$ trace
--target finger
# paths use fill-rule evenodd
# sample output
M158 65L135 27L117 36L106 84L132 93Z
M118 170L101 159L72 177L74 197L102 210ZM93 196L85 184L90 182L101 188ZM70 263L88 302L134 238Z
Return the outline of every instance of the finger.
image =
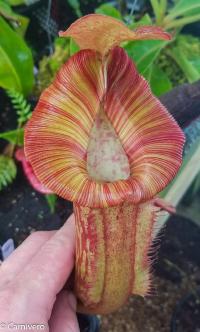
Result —
M32 258L40 249L44 244L47 241L55 234L55 231L39 231L31 234L13 253L2 263L0 271L0 287L14 278L20 273Z
M56 296L63 287L72 270L74 263L75 235L74 216L71 216L62 228L58 231L42 246L40 250L32 259L22 272L17 277L16 281L27 297L32 297L32 303L39 303L37 305L46 309L46 313L50 315ZM25 283L26 288L23 287Z
M50 328L50 332L80 332L79 328L76 313L76 302L75 298L73 294L68 292L65 290L60 293L57 297L53 310L51 318L49 324Z

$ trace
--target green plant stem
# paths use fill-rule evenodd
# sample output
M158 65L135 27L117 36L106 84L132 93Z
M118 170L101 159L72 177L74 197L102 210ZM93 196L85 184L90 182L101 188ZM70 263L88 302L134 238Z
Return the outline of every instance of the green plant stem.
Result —
M17 128L16 131L17 129L17 134L16 138L15 143L10 143L6 146L5 153L3 154L10 156L8 157L13 158L14 153L15 149L18 144L19 138L19 132L22 127L21 124L18 124Z
M192 16L186 17L179 19L174 20L170 22L166 20L164 22L165 29L169 29L176 28L192 23L200 20L200 14L196 14L198 15L194 15Z
M19 134L20 130L22 127L23 126L19 124L17 128L17 135L16 140L14 144L10 144L9 155L12 159L14 154L15 149L18 144L19 138Z
M20 129L22 129L22 127L23 127L21 123L19 123L16 130L17 130L17 134L15 143L11 144L11 147L9 151L9 155L12 159L14 154L15 149L18 144L19 141Z
M161 18L160 16L160 21L159 23L161 24L165 16L167 9L167 0L160 0L160 12Z
M188 60L184 53L177 47L175 47L167 51L167 55L172 57L173 58L184 73L190 83L197 81L199 78L199 73L194 67Z
M13 158L13 156L15 148L16 145L12 143L10 143L7 145L6 146L3 152L3 155L7 156L11 158Z
M159 22L160 18L160 6L158 0L150 0L152 8L153 8L154 13L156 20L156 22Z

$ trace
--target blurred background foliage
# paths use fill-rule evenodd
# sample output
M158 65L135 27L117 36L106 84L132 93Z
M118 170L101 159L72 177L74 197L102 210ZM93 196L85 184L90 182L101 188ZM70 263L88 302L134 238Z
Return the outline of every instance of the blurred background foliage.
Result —
M23 135L24 127L42 91L51 83L60 67L71 55L78 51L78 47L72 39L58 38L58 31L64 29L78 17L93 12L111 16L125 23L132 29L142 25L157 25L170 32L174 38L169 42L159 41L131 41L121 44L136 64L138 71L148 80L154 94L159 97L182 83L192 83L200 79L200 35L197 28L200 21L200 0L179 0L169 1L165 0L127 1L123 0L113 1L99 1L57 0L53 1L39 0L0 0L0 88L1 86L0 97L3 101L1 105L1 112L14 112L15 116L11 115L10 123L5 129L2 125L0 136L3 142L0 166L0 190L13 181L16 174L14 170L14 152L18 146L23 146ZM47 200L53 212L56 201L54 196L48 195ZM199 176L192 188L193 193L199 191ZM9 105L7 110L4 104Z

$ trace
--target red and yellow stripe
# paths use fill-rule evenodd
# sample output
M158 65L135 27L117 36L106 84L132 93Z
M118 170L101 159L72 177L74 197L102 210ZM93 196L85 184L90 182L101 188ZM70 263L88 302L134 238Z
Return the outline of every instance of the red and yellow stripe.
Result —
M75 202L79 205L100 208L121 204L126 200L131 201L135 204L152 198L170 182L180 167L182 147L184 142L184 137L182 132L175 121L160 102L153 96L147 83L138 73L134 65L122 48L116 47L110 53L105 63L96 51L88 50L81 51L74 55L61 69L55 81L43 93L30 121L26 127L25 140L25 148L26 154L38 178L45 186L64 198ZM98 113L103 106L105 113L114 129L129 160L131 173L129 179L110 182L95 181L89 177L87 170L87 149L89 144L91 131Z
M149 293L151 286L150 276L151 264L148 257L148 252L152 242L153 227L156 221L158 208L157 209L152 201L139 205L134 205L130 203L125 203L112 208L96 209L75 205L74 209L76 221L77 238L76 249L76 293L79 300L79 304L78 309L83 312L97 313L103 314L114 311L124 304L131 294L145 295Z

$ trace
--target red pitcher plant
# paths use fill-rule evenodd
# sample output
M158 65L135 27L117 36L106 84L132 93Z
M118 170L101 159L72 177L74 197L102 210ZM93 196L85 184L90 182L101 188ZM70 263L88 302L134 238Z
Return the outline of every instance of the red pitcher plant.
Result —
M171 36L158 27L151 26L141 27L132 31L121 22L110 17L94 14L83 17L75 22L64 32L59 33L63 37L72 37L80 47L80 51L75 54L63 65L53 83L43 92L30 120L26 128L25 139L25 153L37 177L45 187L64 198L73 202L76 228L75 292L79 302L78 311L102 314L111 312L123 305L131 294L138 294L144 296L151 291L151 262L148 254L152 244L153 234L160 208L156 195L166 187L176 174L181 164L184 135L176 122L157 98L152 94L148 83L138 72L133 62L119 45L122 41L131 40L158 39L169 40Z

